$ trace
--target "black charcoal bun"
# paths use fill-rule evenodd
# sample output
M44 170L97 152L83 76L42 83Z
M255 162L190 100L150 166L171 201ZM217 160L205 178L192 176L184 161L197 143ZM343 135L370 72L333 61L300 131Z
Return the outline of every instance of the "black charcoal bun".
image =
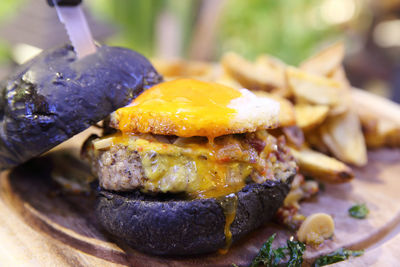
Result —
M213 252L225 246L225 237L224 233L225 217L220 201L213 198L206 199L184 200L177 199L172 196L150 196L137 191L128 193L112 192L105 190L101 190L98 199L96 210L96 214L100 225L117 239L122 240L137 250L151 254L162 255L189 255ZM295 174L295 168L284 173L285 179L270 180L260 184L249 184L237 193L238 203L235 218L230 228L235 241L270 220L282 204L289 191L291 182Z
M16 71L6 79L0 83L0 169L10 168L44 152L101 120L117 109L127 104L147 87L160 82L162 78L145 57L129 49L103 46L98 48L96 53L77 60L76 55L71 46L66 46L56 49L45 51L30 61L18 67Z

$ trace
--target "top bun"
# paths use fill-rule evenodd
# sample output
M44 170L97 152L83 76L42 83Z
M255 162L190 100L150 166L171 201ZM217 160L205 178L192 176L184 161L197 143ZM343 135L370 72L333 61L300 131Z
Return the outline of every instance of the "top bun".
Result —
M102 46L98 48L97 52L78 60L72 46L65 46L57 49L45 51L33 59L17 68L15 72L6 79L0 83L0 169L12 167L44 152L101 120L117 109L126 105L146 88L159 82L163 79L155 70L146 58L136 52L123 48Z

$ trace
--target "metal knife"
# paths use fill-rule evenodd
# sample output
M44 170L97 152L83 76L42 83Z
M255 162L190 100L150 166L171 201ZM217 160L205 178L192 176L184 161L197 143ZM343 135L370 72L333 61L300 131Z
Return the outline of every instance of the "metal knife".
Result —
M80 6L82 0L47 0L48 5L55 7L60 21L64 24L68 34L70 40L73 46L78 58L82 58L92 53L96 53L96 48L88 25L84 14Z

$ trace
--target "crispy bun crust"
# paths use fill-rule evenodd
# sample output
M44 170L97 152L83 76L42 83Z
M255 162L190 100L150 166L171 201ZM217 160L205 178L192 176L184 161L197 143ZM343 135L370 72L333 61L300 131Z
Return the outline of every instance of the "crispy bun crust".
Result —
M28 62L22 65L11 75L0 83L0 169L10 168L44 152L101 120L117 109L125 105L142 92L143 88L149 87L161 81L161 77L147 60L141 55L128 49L103 46L98 48L96 53L77 60L76 55L71 46L66 46L59 48L45 51Z

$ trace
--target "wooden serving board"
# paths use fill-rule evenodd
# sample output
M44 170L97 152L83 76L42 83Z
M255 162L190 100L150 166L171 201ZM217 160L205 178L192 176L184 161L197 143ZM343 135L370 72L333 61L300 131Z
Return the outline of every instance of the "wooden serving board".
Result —
M139 266L230 266L234 263L240 266L247 266L256 254L263 243L271 234L277 233L277 243L283 244L293 234L275 224L267 224L255 231L232 247L226 255L215 254L192 257L158 257L144 254L130 248L123 243L114 240L99 228L93 213L95 199L94 195L77 195L63 193L50 178L51 163L48 157L28 163L13 170L0 173L0 266L118 266L122 265ZM310 263L317 257L341 247L357 249L367 248L366 256L342 264L352 266L360 266L381 260L381 266L395 266L397 255L391 252L399 249L400 239L398 235L383 245L367 250L400 224L400 149L383 149L369 152L369 163L366 167L355 169L356 177L351 183L339 185L326 185L325 191L310 201L302 204L301 212L306 215L318 212L326 212L333 216L336 228L334 237L317 248L308 247L305 256L306 262ZM366 220L360 220L349 217L347 211L350 206L361 202L366 203L371 212ZM62 146L79 150L82 136ZM385 258L380 257L383 250Z
M216 254L186 258L166 258L150 256L137 252L118 242L116 243L97 227L96 219L93 215L94 195L76 195L62 193L50 178L48 171L49 159L44 158L2 174L0 178L0 209L3 215L0 224L0 234L1 240L0 259L14 263L18 261L53 265L58 264L91 266L121 264L125 265L146 266L151 263L152 266L227 266L233 263L240 265L248 265L264 241L274 232L278 233L277 240L282 243L292 234L273 224L265 225L234 246L225 256ZM327 185L325 191L310 202L303 203L301 211L306 215L316 212L327 212L333 216L336 226L334 239L326 241L319 249L307 248L306 259L311 260L315 257L341 247L348 247L357 249L366 248L381 238L400 222L400 182L398 174L400 173L400 150L384 149L368 153L370 162L366 168L356 169L356 178L352 183L340 185ZM370 209L370 214L367 220L358 220L349 217L347 211L350 205L364 201Z
M333 266L335 267L348 267L371 266L375 267L388 266L399 266L399 258L398 254L400 250L400 235L396 235L392 239L380 246L367 251L362 257L351 258L347 261L338 263Z
M265 225L234 246L225 256L216 254L185 258L170 258L156 257L140 253L119 242L114 243L97 225L96 219L93 214L94 195L75 195L61 192L50 178L48 171L49 159L44 158L2 174L0 178L0 209L2 216L0 223L0 263L9 262L11 266L17 263L32 263L32 265L54 265L93 266L118 264L140 266L228 266L235 263L241 266L247 266L265 240L273 233L278 232L277 240L282 243L293 234L273 224ZM310 262L317 256L330 252L340 247L347 247L356 249L365 248L373 244L400 223L400 175L400 150L383 149L369 153L370 162L367 167L355 170L357 178L351 183L340 185L327 185L324 192L311 201L303 203L301 212L307 215L316 212L325 212L332 215L336 223L335 237L316 249L309 247L305 256ZM350 206L360 202L366 203L370 210L369 219L361 220L350 218L347 211Z

